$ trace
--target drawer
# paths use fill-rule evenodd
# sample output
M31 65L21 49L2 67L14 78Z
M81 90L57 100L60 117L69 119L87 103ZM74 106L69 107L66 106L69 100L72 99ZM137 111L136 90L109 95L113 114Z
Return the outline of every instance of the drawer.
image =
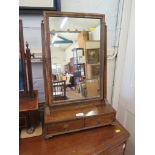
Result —
M125 145L126 144L122 144L118 146L113 149L109 149L109 150L105 152L105 155L124 155Z
M63 122L59 122L53 123L46 125L47 133L49 134L53 134L61 132L64 132L72 130L79 129L84 127L84 123L83 119L77 119L79 120L74 120Z
M94 126L103 125L111 124L115 119L115 114L108 114L106 115L102 115L87 117L85 119L85 127L90 127Z
M113 148L109 148L109 149L95 155L124 155L125 147L125 143L124 143L122 144L121 144Z

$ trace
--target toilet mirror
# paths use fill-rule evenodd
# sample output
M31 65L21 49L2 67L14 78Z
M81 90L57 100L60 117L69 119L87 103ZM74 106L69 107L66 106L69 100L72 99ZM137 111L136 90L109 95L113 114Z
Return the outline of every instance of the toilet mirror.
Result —
M103 97L103 75L104 71L103 67L104 63L104 24L104 15L89 14L69 13L60 13L44 12L44 35L45 39L44 46L45 44L44 53L44 58L49 61L45 64L46 71L47 91L51 91L50 95L50 99L52 104L62 104L68 102L79 101L83 100L102 99Z

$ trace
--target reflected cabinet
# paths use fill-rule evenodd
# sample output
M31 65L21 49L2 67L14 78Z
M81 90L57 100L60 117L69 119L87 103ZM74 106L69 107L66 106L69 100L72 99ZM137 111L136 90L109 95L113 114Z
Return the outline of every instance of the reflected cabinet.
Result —
M44 81L46 105L46 108L44 120L44 134L45 138L49 138L61 134L73 132L77 132L81 130L86 130L103 126L112 125L116 120L116 112L108 102L106 97L107 73L107 34L105 20L105 15L101 14L72 13L64 12L56 12L44 11L44 19L41 24L42 34L42 47L43 67Z

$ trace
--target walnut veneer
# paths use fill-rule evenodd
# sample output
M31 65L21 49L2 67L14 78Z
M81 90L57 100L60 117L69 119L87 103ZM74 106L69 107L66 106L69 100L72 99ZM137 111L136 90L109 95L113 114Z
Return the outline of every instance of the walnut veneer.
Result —
M90 101L90 103L88 104L80 103L71 105L61 106L56 107L51 110L51 115L47 115L45 112L45 126L44 130L45 138L47 138L51 137L55 135L63 134L68 132L72 132L86 129L91 128L108 125L115 121L115 119L116 111L112 108L110 104L105 104L101 101Z

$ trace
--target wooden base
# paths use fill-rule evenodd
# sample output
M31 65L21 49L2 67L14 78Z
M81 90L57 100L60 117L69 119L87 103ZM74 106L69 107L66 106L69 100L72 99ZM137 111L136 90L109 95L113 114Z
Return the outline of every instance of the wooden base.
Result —
M105 126L113 123L115 120L116 111L114 110L110 104L103 104L102 102L98 101L93 101L88 104L83 104L81 103L77 105L73 104L74 105L69 105L65 106L55 107L52 109L51 110L51 114L45 114L44 134L45 138L48 138L57 135L73 132L102 126Z

